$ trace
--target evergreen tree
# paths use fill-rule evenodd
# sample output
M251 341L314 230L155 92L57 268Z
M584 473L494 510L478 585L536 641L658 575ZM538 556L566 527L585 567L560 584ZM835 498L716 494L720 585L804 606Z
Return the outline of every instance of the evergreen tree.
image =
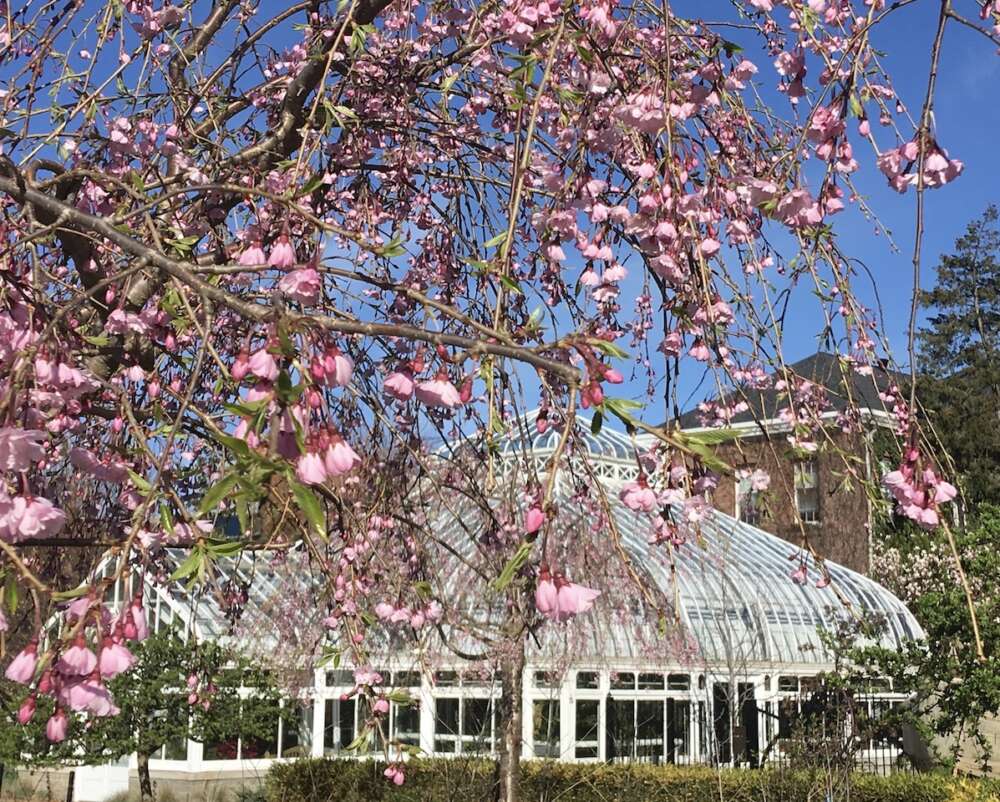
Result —
M1000 233L997 206L990 206L982 216L968 225L966 232L956 242L954 253L942 257L937 267L937 287L922 294L922 305L932 311L927 324L919 333L920 398L945 447L958 468L965 499L970 506L1000 499L1000 386Z

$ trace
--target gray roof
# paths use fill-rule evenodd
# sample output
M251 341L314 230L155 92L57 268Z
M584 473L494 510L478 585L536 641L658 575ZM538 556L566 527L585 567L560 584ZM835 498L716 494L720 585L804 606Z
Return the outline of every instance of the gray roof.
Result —
M831 412L841 412L853 405L856 409L883 412L887 409L878 395L892 385L907 381L904 375L880 365L873 366L870 375L863 375L836 355L824 352L819 352L788 365L788 371L795 376L826 388ZM740 393L735 391L721 396L724 402L744 400L748 403L749 409L734 415L730 423L745 423L774 419L781 409L789 406L788 394L773 388L774 379L782 377L777 374L771 374L771 388L762 390L747 389ZM682 430L702 427L699 411L696 407L683 413L678 421Z

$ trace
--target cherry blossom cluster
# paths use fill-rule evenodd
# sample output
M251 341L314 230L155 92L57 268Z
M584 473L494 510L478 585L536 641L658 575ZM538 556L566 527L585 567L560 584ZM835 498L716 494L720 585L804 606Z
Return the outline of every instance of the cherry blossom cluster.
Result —
M572 617L589 611L601 592L596 590L571 582L560 572L551 572L546 564L542 564L539 569L538 578L535 594L535 604L538 611L544 617L557 622L564 622Z
M98 602L93 594L88 594L70 603L63 614L64 623L77 633L68 648L52 647L45 655L39 656L39 641L36 637L11 661L5 672L6 679L28 686L31 690L18 711L18 719L21 724L27 724L35 715L38 695L46 695L55 699L55 710L45 726L46 737L53 742L61 742L67 737L70 720L67 710L97 716L115 715L119 712L104 682L130 669L136 660L127 647L127 642L144 640L149 633L141 597L136 597L114 617L106 606Z
M935 470L917 447L909 447L904 453L902 462L897 469L886 474L883 479L883 484L895 500L898 513L907 517L925 529L933 529L940 524L940 505L952 501L957 495L957 490L953 485L939 477Z

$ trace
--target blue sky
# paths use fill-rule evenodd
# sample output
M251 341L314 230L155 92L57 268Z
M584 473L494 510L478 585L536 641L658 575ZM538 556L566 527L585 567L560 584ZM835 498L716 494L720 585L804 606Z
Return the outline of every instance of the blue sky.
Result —
M921 285L933 287L938 256L949 252L969 221L981 215L989 202L1000 203L1000 57L984 37L954 23L947 27L941 59L935 105L937 139L950 155L965 162L965 172L956 182L926 193ZM916 194L912 191L899 196L874 167L874 155L867 145L858 146L854 120L849 129L861 169L854 180L894 239L892 244L851 203L844 212L830 219L845 253L864 262L875 278L876 289L859 281L854 291L873 307L877 291L893 358L901 365L907 365L907 332L912 284L912 256L916 216ZM931 49L940 5L936 0L920 0L891 14L872 35L875 46L886 54L883 61L894 81L895 89L915 119L919 116L926 92ZM817 351L817 303L805 297L809 289L803 286L799 305L793 305L786 321L785 358L789 363ZM760 68L755 78L764 88L778 83L771 58L760 48L757 35L734 31L732 39L746 46L745 54ZM680 396L686 409L714 386L710 380L699 385L704 373L688 359ZM728 17L722 3L717 14L705 2L674 3L679 12L709 19ZM894 146L893 135L871 120L880 147ZM955 3L958 11L978 21L976 4L970 1ZM788 113L788 100L768 92L765 96L775 102L779 112ZM815 87L816 59L810 58L807 85Z
M923 252L922 285L932 286L938 256L949 251L968 222L981 214L989 202L1000 202L1000 161L997 157L997 142L1000 138L1000 56L986 39L958 25L950 24L945 38L936 101L937 140L966 165L965 173L954 183L926 193L926 229ZM874 155L867 146L859 146L856 154L862 168L855 181L894 238L898 251L850 204L845 212L831 219L846 253L864 262L875 276L888 339L897 362L906 363L906 332L912 283L911 257L915 217L915 193L900 195L891 190L873 165ZM892 13L873 33L874 43L886 54L883 60L895 82L896 89L914 117L919 114L926 88L931 46L939 7L937 0L918 0ZM786 322L785 357L790 362L816 351L817 306L802 287L802 303L794 307ZM773 101L780 113L790 113L787 98L773 91L778 79L772 64L773 57L762 51L757 35L732 29L731 39L739 42L760 70L756 78L768 100ZM675 13L710 19L733 18L733 6L723 0L674 0ZM685 360L680 397L685 408L704 395L711 382L699 387L703 374L700 364ZM645 380L627 384L618 394L641 398L645 393ZM973 0L956 0L956 9L974 19L977 6ZM893 136L872 121L881 146L894 145ZM875 291L858 283L854 289L874 306ZM817 59L810 58L808 84L815 87ZM858 142L853 120L850 129L852 141Z

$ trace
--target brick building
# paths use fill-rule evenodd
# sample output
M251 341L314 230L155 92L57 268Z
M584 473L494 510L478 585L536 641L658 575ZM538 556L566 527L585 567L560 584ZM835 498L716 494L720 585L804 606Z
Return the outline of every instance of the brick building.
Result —
M891 422L879 394L902 379L898 374L879 368L864 376L834 355L820 352L788 366L791 374L825 388L828 404L821 417L830 424L824 428L819 450L809 456L794 450L789 442L790 427L778 415L790 405L787 393L772 389L746 393L747 409L735 415L726 427L738 431L739 438L716 448L720 457L737 470L737 477L725 476L712 496L717 509L798 545L804 533L818 554L865 574L870 568L872 507L865 485L858 478L878 479L872 441L874 430ZM861 411L861 432L844 433L838 421L850 405L850 398ZM694 409L681 416L680 426L686 432L704 431L700 410ZM770 484L766 491L755 490L752 472L758 468L769 474Z

